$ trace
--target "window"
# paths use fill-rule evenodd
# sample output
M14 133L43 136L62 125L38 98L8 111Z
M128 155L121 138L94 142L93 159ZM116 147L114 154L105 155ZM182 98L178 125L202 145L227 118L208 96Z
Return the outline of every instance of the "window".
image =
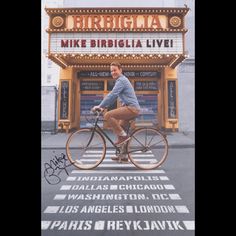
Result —
M48 68L52 68L52 61L50 60L48 60Z
M47 83L51 83L51 78L52 76L51 75L47 75Z

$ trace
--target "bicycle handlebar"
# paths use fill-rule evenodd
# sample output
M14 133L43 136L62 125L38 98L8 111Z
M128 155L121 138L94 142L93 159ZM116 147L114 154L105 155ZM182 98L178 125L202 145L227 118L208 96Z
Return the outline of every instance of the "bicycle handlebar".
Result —
M96 111L101 112L104 110L101 108L96 108L95 111L96 113Z
M100 108L96 108L94 111L93 109L91 110L97 117L101 116L99 115L102 114L104 110L105 109Z

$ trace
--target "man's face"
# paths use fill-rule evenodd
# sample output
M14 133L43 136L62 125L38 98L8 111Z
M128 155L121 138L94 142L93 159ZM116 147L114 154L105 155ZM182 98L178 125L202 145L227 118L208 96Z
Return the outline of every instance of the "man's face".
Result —
M111 69L111 74L113 79L115 79L119 78L119 77L122 73L122 69L120 69L116 66L111 66L110 71Z

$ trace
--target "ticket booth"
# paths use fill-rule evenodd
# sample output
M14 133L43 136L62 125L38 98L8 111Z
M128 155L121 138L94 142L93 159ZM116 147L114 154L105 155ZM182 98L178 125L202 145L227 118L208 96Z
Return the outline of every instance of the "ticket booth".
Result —
M59 82L58 113L58 129L68 131L74 128L91 127L90 119L92 119L90 111L93 106L99 104L102 100L112 89L115 83L110 74L110 62L119 61L122 65L123 73L130 81L133 86L141 107L141 113L135 122L135 126L149 126L178 131L178 89L177 66L186 58L184 37L187 30L184 23L184 16L188 13L189 8L145 8L141 9L131 8L108 8L104 9L92 8L88 9L70 8L46 8L49 18L49 26L47 30L49 37L48 57L61 67ZM115 102L109 109L113 109L119 106L119 102ZM105 128L110 128L101 120L100 125Z

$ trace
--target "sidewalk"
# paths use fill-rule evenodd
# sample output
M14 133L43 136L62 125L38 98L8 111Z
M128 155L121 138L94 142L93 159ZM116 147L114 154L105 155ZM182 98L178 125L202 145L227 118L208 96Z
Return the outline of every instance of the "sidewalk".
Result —
M172 132L174 133L169 133L167 134L167 138L169 146L169 148L191 148L195 147L195 132ZM70 134L64 133L50 134L52 133L42 133L41 136L41 143L42 149L49 149L53 148L54 149L65 148L66 142ZM115 140L115 137L111 131L108 131L108 135L113 139L111 140ZM107 143L108 147L112 146L111 145L108 140Z

